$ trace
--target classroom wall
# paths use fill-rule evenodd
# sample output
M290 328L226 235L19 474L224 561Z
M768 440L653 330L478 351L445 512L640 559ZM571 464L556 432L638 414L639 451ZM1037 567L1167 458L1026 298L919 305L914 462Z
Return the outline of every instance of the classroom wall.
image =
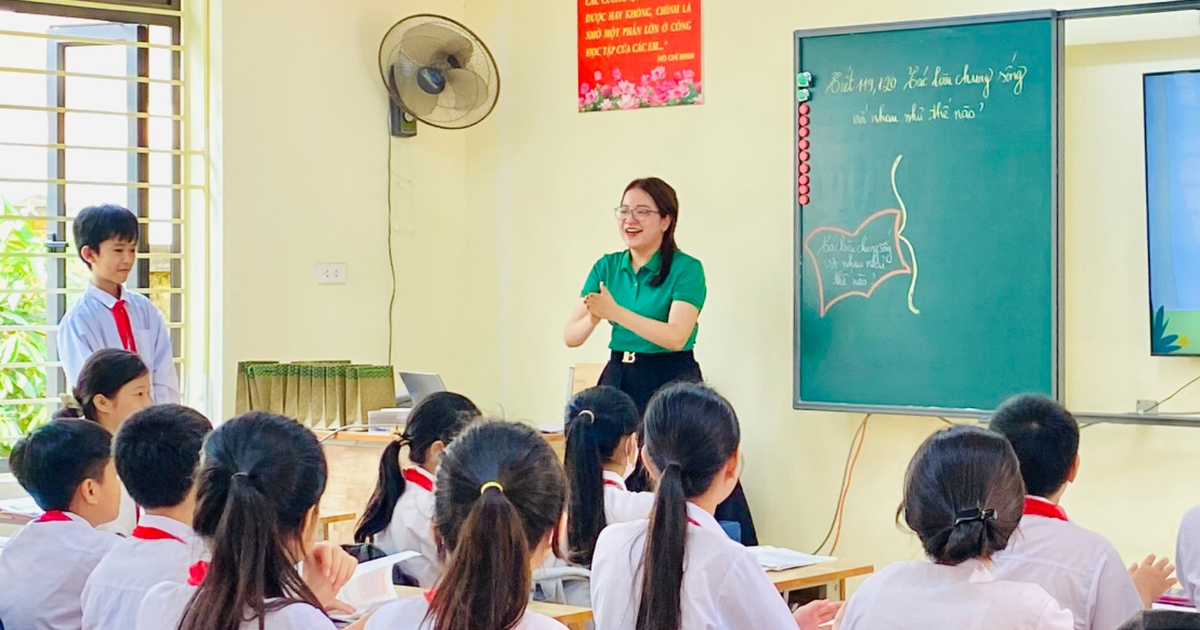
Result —
M340 359L383 364L388 358L388 318L391 281L387 245L392 239L396 274L394 363L413 369L445 372L480 383L495 369L494 328L475 324L492 301L489 259L494 248L485 221L477 221L465 202L465 135L423 128L415 140L393 141L390 177L386 102L377 60L380 40L395 21L414 12L434 12L462 18L462 1L422 0L371 0L306 2L302 11L286 0L216 1L211 35L215 58L214 115L222 129L214 144L222 159L216 183L219 219L215 234L221 253L217 270L221 349L216 359L223 371L225 415L231 413L237 361L258 359L297 360ZM313 264L339 262L349 266L345 285L316 285ZM477 349L479 354L445 351L459 344ZM388 187L394 203L389 231Z
M562 346L560 328L594 259L621 246L610 213L628 179L659 174L678 187L683 203L678 242L705 262L711 292L696 352L708 378L737 406L744 427L745 483L765 542L812 551L829 527L848 446L863 416L791 410L792 260L790 49L792 29L1044 8L1035 0L914 1L705 3L705 106L585 115L575 113L575 4L511 0L466 0L456 3L366 0L311 3L300 13L281 0L223 3L218 41L224 61L216 99L223 128L221 314L226 409L232 405L232 368L238 359L339 357L380 362L386 347L386 300L391 284L381 232L387 221L383 94L374 65L377 41L396 18L424 9L461 17L486 40L500 62L504 83L500 104L490 119L465 133L422 129L420 138L393 143L397 287L396 366L441 372L450 386L511 417L546 423L560 417L569 364L604 360L604 334L577 351ZM1144 349L1145 259L1137 124L1140 98L1132 66L1115 65L1099 47L1069 56L1079 95L1069 99L1068 173L1088 173L1085 186L1070 185L1066 238L1068 388L1071 404L1095 410L1131 409L1134 398L1160 398L1200 370L1195 359L1149 359ZM1064 503L1075 519L1109 535L1127 560L1151 552L1173 552L1175 523L1194 497L1185 463L1200 444L1198 430L1099 425L1084 431L1083 473ZM943 424L937 419L876 416L870 419L848 499L838 555L879 564L920 554L918 548L893 522L904 468L919 442ZM314 285L311 267L314 262L348 262L350 282L337 288ZM1179 396L1180 409L1200 400Z
M583 115L575 113L575 3L550 4L528 0L467 0L467 17L496 53L506 81L500 109L467 138L469 201L479 216L499 212L500 388L510 415L545 423L562 413L564 370L573 363L604 360L607 334L599 334L581 350L566 350L558 336L591 264L599 255L622 246L610 215L627 180L652 173L674 184L682 198L679 244L705 263L710 290L696 353L708 379L732 400L742 419L746 457L745 484L765 542L812 551L828 530L848 449L863 415L795 412L790 405L792 364L791 33L793 29L1044 8L1042 2L811 2L705 3L704 13L705 106ZM1149 359L1145 330L1145 261L1139 164L1140 94L1132 67L1089 67L1070 71L1082 83L1074 112L1088 110L1068 132L1072 135L1067 169L1088 184L1071 187L1065 261L1070 290L1066 312L1070 401L1083 409L1112 411L1132 409L1135 398L1160 398L1200 370L1197 361ZM1180 429L1095 426L1083 434L1083 474L1064 502L1075 518L1110 535L1127 560L1152 552L1173 554L1175 526L1185 507L1200 497L1185 480L1189 455L1200 442L1200 431ZM918 444L943 423L936 419L875 416L869 422L848 498L838 555L879 564L921 554L915 540L893 524L905 465ZM1070 59L1084 65L1097 55L1083 53Z

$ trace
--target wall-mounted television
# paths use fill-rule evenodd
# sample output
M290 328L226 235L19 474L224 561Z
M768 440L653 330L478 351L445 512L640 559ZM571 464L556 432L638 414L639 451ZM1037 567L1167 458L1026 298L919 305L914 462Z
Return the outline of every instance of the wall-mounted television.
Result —
M1144 100L1150 303L1149 323L1151 354L1200 356L1200 70L1149 74L1144 75Z

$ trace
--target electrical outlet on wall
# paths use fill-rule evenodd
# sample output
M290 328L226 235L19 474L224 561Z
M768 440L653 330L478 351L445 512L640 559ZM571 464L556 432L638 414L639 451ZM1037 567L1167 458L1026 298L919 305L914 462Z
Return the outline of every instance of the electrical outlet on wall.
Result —
M316 278L317 284L344 284L347 280L347 266L343 263L327 263L323 264L316 264L314 268L314 273Z

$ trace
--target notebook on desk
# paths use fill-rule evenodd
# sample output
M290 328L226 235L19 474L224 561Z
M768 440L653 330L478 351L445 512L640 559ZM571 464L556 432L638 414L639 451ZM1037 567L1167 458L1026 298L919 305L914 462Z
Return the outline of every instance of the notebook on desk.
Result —
M12 499L0 500L0 511L14 515L32 518L36 518L42 515L44 511L37 505L33 498L28 496Z

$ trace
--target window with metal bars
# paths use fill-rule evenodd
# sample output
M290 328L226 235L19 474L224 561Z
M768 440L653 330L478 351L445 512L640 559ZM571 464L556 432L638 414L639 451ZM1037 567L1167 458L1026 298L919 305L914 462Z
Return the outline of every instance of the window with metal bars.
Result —
M114 202L135 212L141 225L137 262L126 289L147 295L165 316L184 393L184 353L190 341L185 335L185 229L194 186L187 174L189 160L200 153L187 147L180 0L120 0L104 2L0 0L0 396L0 455L7 451L13 439L48 419L59 404L59 394L71 392L57 357L56 330L63 315L81 296L90 276L73 243L72 220L84 206Z

